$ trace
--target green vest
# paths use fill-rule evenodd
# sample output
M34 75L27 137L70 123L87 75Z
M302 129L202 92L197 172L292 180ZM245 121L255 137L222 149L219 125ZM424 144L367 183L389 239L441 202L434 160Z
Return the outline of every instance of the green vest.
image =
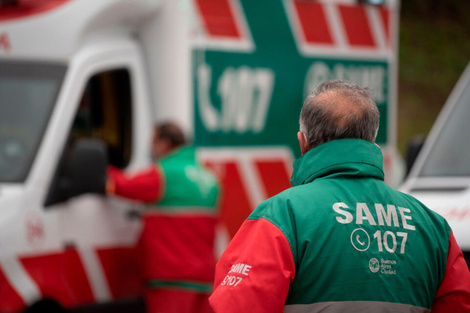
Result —
M193 210L210 213L216 210L219 191L218 183L215 177L197 161L195 154L195 148L191 146L186 146L177 150L161 160L159 164L163 172L165 179L163 198L156 204L160 209L172 211L176 212L180 211Z
M385 184L382 166L382 155L379 147L367 141L355 139L342 139L325 143L311 150L295 162L291 188L264 202L253 213L248 219L266 218L275 224L285 235L290 244L295 264L295 278L290 287L286 303L286 309L290 305L350 301L372 301L378 303L386 302L431 308L435 293L443 277L446 265L450 228L444 219L410 196L397 191Z
M149 210L145 216L142 242L145 252L145 277L149 288L175 288L192 292L203 293L211 292L215 267L214 244L215 229L218 217L217 210L219 186L215 177L196 160L194 147L184 147L175 151L157 163L164 175L163 194L161 200L149 205Z

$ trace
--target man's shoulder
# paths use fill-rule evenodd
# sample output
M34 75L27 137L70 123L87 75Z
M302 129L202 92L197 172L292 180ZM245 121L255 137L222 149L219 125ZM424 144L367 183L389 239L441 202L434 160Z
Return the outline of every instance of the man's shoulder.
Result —
M276 207L285 206L295 207L300 204L305 203L307 197L310 202L317 200L322 200L327 194L325 189L331 188L326 184L320 181L315 181L307 184L299 185L288 188L269 198L259 204L258 207L267 207L272 206Z
M306 192L303 191L304 187L302 186L294 186L296 187L291 187L267 199L259 204L252 213L249 217L249 219L257 219L261 218L272 219L285 220L287 216L284 215L288 214L292 214L296 209L296 200Z

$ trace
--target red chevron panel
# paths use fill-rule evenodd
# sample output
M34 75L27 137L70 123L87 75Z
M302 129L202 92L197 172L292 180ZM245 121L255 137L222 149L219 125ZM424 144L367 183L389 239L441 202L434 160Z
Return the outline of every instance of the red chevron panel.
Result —
M234 13L231 9L229 0L195 0L201 14L206 30L210 36L234 38L240 38L241 34L236 23Z
M287 169L284 162L282 160L276 161L272 161L260 160L255 162L258 171L262 180L264 189L267 197L271 197L288 188L291 187L290 180L290 174Z
M348 43L353 46L371 47L375 47L375 43L372 35L368 19L365 9L366 8L362 6L338 5L339 11L344 24L344 28L346 32Z
M213 169L215 174L219 176L222 186L221 213L221 220L226 226L230 237L233 237L243 222L252 211L253 208L251 207L243 179L240 173L238 164L234 161L209 161L205 163L209 168Z
M84 269L79 256L75 249L69 248L63 253L59 253L30 257L26 257L21 259L22 264L28 273L38 286L44 299L49 298L54 299L66 307L70 307L80 304L85 304L94 302L94 298Z
M305 39L308 43L321 44L334 44L333 40L328 24L325 14L323 5L317 2L296 0L294 2L294 6L300 22Z

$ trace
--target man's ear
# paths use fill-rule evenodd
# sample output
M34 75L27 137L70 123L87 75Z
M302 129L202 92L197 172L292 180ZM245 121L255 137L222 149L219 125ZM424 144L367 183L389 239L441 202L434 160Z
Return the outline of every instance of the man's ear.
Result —
M308 147L308 143L306 137L304 133L299 131L297 134L297 137L298 139L301 152L302 156L303 155L309 150Z

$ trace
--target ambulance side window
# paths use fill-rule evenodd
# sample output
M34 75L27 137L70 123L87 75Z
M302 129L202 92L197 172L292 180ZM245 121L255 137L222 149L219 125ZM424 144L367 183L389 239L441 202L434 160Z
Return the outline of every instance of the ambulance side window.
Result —
M68 159L73 146L81 139L97 139L105 144L107 149L108 163L120 168L126 167L130 163L132 142L132 109L131 80L129 71L125 69L117 69L103 72L93 75L86 84L68 137L67 142L48 193L45 203L45 207L67 200L71 195L69 188L71 183L68 175Z
M108 151L109 163L121 168L126 167L130 161L131 153L131 126L132 116L130 75L126 69L120 69L103 72L92 76L86 86L78 108L69 138L69 145L81 138L93 138L102 140L108 146Z

